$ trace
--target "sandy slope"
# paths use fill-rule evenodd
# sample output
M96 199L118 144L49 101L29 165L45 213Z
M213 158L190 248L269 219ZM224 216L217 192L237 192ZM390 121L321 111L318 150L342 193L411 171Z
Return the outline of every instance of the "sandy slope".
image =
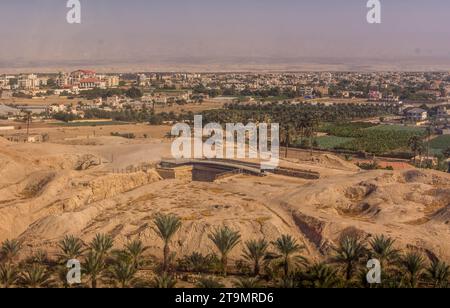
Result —
M284 164L322 172L322 178L315 182L272 175L262 178L238 176L215 183L184 182L177 180L163 181L155 171L124 174L111 173L111 170L145 162L150 163L168 155L169 145L155 140L129 141L113 137L102 137L89 144L12 144L0 139L0 240L19 237L26 243L27 250L47 249L54 252L57 241L67 234L73 234L88 242L96 233L110 233L118 246L137 237L151 247L150 252L159 256L162 244L152 229L152 220L157 213L175 213L183 218L183 226L173 243L178 256L197 251L208 253L214 249L207 236L214 228L224 224L241 231L244 240L263 237L272 240L285 233L292 234L307 246L306 254L313 258L322 258L343 233L352 232L368 237L378 234L385 234L396 238L399 245L417 248L450 261L450 175L431 171L362 171L334 156L320 156L311 161L291 161ZM79 172L73 167L87 154L100 158L101 164ZM241 254L237 249L232 256L237 257Z

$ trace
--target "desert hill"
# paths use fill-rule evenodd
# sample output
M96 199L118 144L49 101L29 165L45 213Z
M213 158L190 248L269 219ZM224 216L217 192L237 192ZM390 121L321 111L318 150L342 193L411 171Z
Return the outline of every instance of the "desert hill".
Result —
M272 240L286 233L294 236L307 247L307 257L321 259L345 232L354 232L366 238L379 234L384 234L395 238L400 246L415 248L450 261L450 175L427 170L391 171L363 171L333 155L320 155L309 161L294 160L282 162L287 166L317 171L322 174L321 179L312 181L275 175L260 178L244 175L235 176L216 183L191 182L180 180L162 180L151 164L168 155L171 144L152 140L127 141L114 137L95 139L86 144L75 142L52 144L13 144L0 139L0 240L19 238L26 244L25 252L44 249L54 253L58 241L69 233L89 242L98 232L113 235L117 247L137 237L150 247L149 253L160 256L162 243L152 229L152 221L157 213L175 213L183 219L183 225L172 245L178 256L198 251L209 253L214 249L207 236L213 229L224 224L242 233L243 240L265 238ZM147 163L148 168L123 170L127 166ZM241 253L237 249L231 257L239 257Z

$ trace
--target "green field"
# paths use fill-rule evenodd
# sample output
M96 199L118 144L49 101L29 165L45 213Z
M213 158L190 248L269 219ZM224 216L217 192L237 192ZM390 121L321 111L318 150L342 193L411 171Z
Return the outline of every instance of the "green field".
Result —
M322 136L324 137L320 137L316 138L319 148L328 150L333 149L353 140L354 138L343 137L329 136Z
M408 142L412 136L418 136L425 137L426 133L424 128L403 126L399 125L375 125L368 123L351 122L353 123L326 123L319 128L319 131L327 133L330 136L318 138L319 147L325 149L344 149L357 152L362 151L379 155L400 150L405 151L409 151Z
M442 135L444 136L440 136L434 139L430 142L430 147L432 151L433 154L440 154L445 150L449 148L450 148L450 135Z
M369 127L371 128L366 128L366 130L376 131L389 132L401 132L412 133L416 133L420 134L425 133L425 128L420 127L416 127L397 125L377 125L379 126Z
M324 132L331 136L343 137L347 137L352 138L359 137L363 135L362 130L373 127L374 125L369 123L357 122L352 122L350 123L326 123L322 124L319 128L319 132Z

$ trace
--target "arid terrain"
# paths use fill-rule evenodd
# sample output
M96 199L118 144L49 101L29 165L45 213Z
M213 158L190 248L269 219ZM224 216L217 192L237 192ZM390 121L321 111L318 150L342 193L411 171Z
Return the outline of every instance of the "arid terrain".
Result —
M304 158L282 162L284 166L320 172L320 180L307 180L276 175L261 177L238 175L213 183L178 180L163 180L154 168L154 164L170 154L170 141L163 138L169 127L134 126L139 138L132 140L109 136L110 131L133 129L129 127L97 127L95 137L88 132L93 128L55 128L49 132L50 142L38 144L11 143L0 137L0 241L16 238L22 239L25 245L24 254L43 249L52 253L56 251L58 241L68 234L75 235L88 242L98 233L111 234L119 247L131 239L139 238L151 248L148 252L160 258L162 243L152 228L152 221L157 213L175 213L182 218L183 224L172 245L178 257L197 251L208 253L215 250L207 236L215 227L226 225L241 232L243 240L265 238L274 240L282 234L291 234L307 246L306 257L319 260L325 256L332 245L345 233L356 232L366 238L383 233L395 239L400 247L416 248L429 255L436 255L450 263L450 175L438 172L417 170L395 171L362 171L352 164L332 155L316 155L312 158L305 153ZM236 249L230 258L239 257L240 249ZM139 137L139 133L146 134L147 138Z

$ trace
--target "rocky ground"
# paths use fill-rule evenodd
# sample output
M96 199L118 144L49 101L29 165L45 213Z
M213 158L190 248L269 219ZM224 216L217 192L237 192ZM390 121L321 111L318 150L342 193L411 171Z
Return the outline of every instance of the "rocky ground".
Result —
M177 180L163 180L151 166L162 157L169 156L170 144L162 139L128 140L116 137L92 137L89 142L68 140L55 143L35 144L12 144L0 138L0 240L19 238L25 242L25 253L42 249L54 252L58 241L68 233L88 241L98 233L107 233L113 236L117 247L136 237L152 248L148 252L160 257L162 243L152 229L152 220L157 213L175 213L183 219L183 225L173 242L173 248L179 256L197 251L209 253L214 249L207 236L215 227L226 225L241 232L244 240L264 237L271 241L283 234L291 234L307 247L306 256L315 259L323 258L340 236L346 233L356 233L368 238L377 234L384 234L395 238L399 246L419 249L430 255L436 255L450 262L450 175L432 171L415 170L401 171L361 171L353 165L334 156L327 155L282 163L288 166L321 172L321 179L312 181L273 175L262 178L240 175L214 183L189 182ZM241 257L237 248L231 257ZM129 173L120 173L129 166Z

